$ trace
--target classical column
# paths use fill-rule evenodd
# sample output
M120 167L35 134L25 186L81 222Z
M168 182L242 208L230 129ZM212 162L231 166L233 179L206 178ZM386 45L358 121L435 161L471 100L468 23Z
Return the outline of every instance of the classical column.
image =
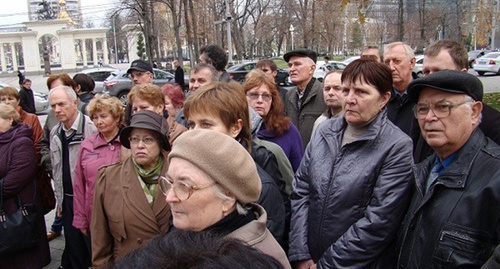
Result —
M7 67L6 60L5 56L4 43L0 43L0 53L1 61L2 73L8 72L7 71Z
M86 39L82 39L82 44L81 48L82 46L83 62L83 66L86 67L88 66L87 57L86 43Z
M93 52L93 58L92 58L94 66L97 66L98 65L97 50L96 39L94 38L92 38Z
M16 50L15 43L10 43L11 47L11 51L13 66L13 70L16 71L18 70L18 63L16 55Z
M109 64L108 48L107 41L106 37L103 38L102 46L104 62L104 64Z

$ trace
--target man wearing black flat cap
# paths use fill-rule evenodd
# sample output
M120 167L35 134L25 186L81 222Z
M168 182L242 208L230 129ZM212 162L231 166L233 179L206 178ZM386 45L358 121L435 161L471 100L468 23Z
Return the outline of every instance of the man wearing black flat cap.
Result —
M289 90L286 96L285 109L286 115L291 118L294 125L298 128L302 138L304 149L310 140L313 127L315 121L327 108L322 96L323 85L320 81L316 80L313 76L316 66L317 55L314 51L307 49L298 49L289 52L284 55L284 60L288 62L290 78L297 88Z
M401 228L397 242L398 255L397 268L480 268L493 253L494 247L500 242L500 168L500 146L485 136L478 126L481 120L483 90L482 83L473 75L455 70L443 70L413 81L408 87L408 95L416 104L414 111L423 137L435 153L414 167L415 181L415 189L410 206Z

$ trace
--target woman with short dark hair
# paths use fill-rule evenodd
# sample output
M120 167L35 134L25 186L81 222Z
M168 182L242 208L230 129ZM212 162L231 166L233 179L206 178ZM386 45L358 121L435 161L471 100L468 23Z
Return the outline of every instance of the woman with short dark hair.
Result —
M383 263L385 255L391 251L390 246L395 236L409 203L412 174L412 140L388 120L386 106L391 96L392 84L392 74L388 66L368 59L360 59L348 64L342 75L342 92L345 97L342 116L326 120L318 128L307 148L302 163L295 176L292 197L292 213L289 256L291 261L296 262L297 269L314 267L325 268L391 268Z

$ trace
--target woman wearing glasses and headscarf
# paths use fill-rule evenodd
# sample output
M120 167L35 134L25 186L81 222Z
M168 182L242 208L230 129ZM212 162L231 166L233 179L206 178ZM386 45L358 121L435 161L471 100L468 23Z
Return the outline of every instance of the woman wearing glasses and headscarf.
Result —
M129 252L142 246L158 234L163 234L167 232L170 215L170 209L163 194L158 187L158 178L166 173L167 167L166 158L170 149L170 145L165 135L167 126L162 116L149 110L136 112L132 117L130 125L121 131L120 140L123 146L131 150L131 156L122 162L101 168L98 179L95 186L93 203L91 228L92 254L92 262L93 268L106 268Z
M251 246L275 258L283 264L284 268L291 268L283 250L266 227L267 214L263 207L255 203L259 198L262 186L255 163L249 153L232 137L215 130L195 129L186 132L177 138L173 145L173 149L168 158L169 167L165 177L160 177L160 188L165 195L171 209L173 220L173 224L177 229L200 232L209 232L219 236L239 239Z

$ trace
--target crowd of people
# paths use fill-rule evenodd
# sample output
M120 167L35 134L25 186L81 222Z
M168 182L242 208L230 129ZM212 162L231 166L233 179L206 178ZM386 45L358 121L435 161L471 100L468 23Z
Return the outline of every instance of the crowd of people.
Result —
M329 71L322 82L313 77L317 59L316 53L308 49L291 50L284 55L294 87L287 90L276 85L277 64L267 59L260 60L242 85L232 80L226 71L227 57L224 50L215 44L201 48L199 63L190 69L188 93L180 84L153 85L153 66L145 60L135 60L127 71L133 85L128 95L126 108L115 96L93 94L94 81L86 74L77 74L72 78L66 73L51 75L47 80L51 110L43 127L36 117L30 79L22 79L20 92L11 86L0 90L0 213L9 215L34 203L38 211L33 230L37 239L34 245L0 248L0 268L41 268L50 263L49 241L64 233L65 243L60 268L324 268L500 268L500 112L483 103L483 86L480 80L468 73L467 53L463 46L451 40L439 40L425 49L423 78L412 78L415 55L410 46L402 42L389 43L383 52L376 46L366 46L360 59L353 61L342 71ZM41 183L53 179L55 205L46 202L47 194ZM56 219L47 232L43 216L54 207ZM177 81L181 81L181 64L175 62Z

